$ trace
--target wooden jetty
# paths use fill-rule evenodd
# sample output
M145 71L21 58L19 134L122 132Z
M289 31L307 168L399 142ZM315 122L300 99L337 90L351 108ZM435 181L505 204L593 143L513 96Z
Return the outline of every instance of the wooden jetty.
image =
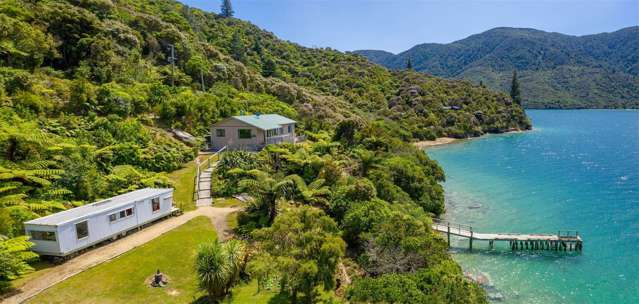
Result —
M494 248L494 242L497 241L509 242L509 247L513 250L543 250L566 251L582 251L583 247L583 241L579 235L578 231L568 230L561 230L554 234L530 234L508 233L481 233L475 232L471 226L453 223L437 219L433 219L433 230L447 234L448 243L450 247L450 236L452 235L467 238L469 239L469 248L472 252L473 240L488 241L490 248Z

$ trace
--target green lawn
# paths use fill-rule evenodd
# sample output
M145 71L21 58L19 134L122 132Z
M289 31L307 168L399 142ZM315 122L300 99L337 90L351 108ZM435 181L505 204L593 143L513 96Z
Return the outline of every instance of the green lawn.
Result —
M174 185L175 189L174 196L175 206L185 211L194 210L195 208L195 203L193 200L193 192L195 176L195 162L192 161L186 164L184 168L169 173L169 177Z
M34 298L28 303L190 303L194 302L203 303L200 298L205 294L197 289L197 281L194 265L197 246L202 243L216 238L215 230L207 217L197 217L172 231L111 261L99 265L72 277L46 290ZM222 302L242 304L246 303L269 304L286 303L286 299L273 291L264 290L257 294L256 280L234 287L232 296ZM158 268L169 277L169 285L163 288L152 288L145 283L155 272Z
M198 217L172 231L111 261L99 265L58 284L38 295L30 303L189 303L201 297L203 293L197 290L197 280L194 268L194 263L197 246L202 243L216 238L214 228L209 219L205 217ZM144 282L153 275L158 268L169 277L169 286L162 288L151 288Z
M222 198L218 199L215 199L212 206L221 208L226 207L246 207L246 203L243 202L235 198Z
M235 211L237 212L230 213L226 218L226 222L229 228L230 228L233 230L237 229L238 225L238 213L241 211Z
M233 290L232 295L223 301L223 303L234 304L245 304L249 303L260 304L270 304L287 303L286 299L282 296L273 291L263 290L259 293L257 293L257 281L253 280L247 284L237 285Z

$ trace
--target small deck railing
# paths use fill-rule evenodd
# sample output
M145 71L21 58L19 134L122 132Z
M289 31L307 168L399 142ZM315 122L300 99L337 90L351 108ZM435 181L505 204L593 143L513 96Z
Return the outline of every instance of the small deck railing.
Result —
M203 167L211 168L212 164L212 159L215 157L219 158L222 152L226 151L227 147L226 145L219 150L215 152L204 161L200 162L199 157L196 157L195 161L196 167L196 173L194 177L193 196L193 201L196 202L199 200L199 192L200 190L199 186L200 182L200 175Z

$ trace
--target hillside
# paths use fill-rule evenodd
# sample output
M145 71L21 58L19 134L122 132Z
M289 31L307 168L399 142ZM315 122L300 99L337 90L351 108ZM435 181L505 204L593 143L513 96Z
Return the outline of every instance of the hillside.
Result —
M141 187L173 186L165 173L178 169L194 157L201 145L190 146L174 139L166 130L173 128L183 129L203 139L211 123L241 112L279 113L299 120L299 132L308 134L308 144L277 148L252 156L229 154L228 158L250 158L233 164L249 166L251 170L241 175L221 176L225 196L245 190L235 178L264 177L252 170L260 169L273 180L288 178L286 185L297 188L301 194L285 198L297 204L310 205L308 212L321 214L338 229L330 239L341 239L341 229L348 229L348 259L365 259L367 238L382 237L383 231L371 230L377 220L392 225L384 218L355 213L378 207L381 213L400 217L416 230L408 230L402 253L416 263L391 272L370 270L368 284L374 284L379 276L421 269L436 292L415 291L430 299L455 299L462 302L484 302L483 292L465 280L458 266L447 256L444 243L430 231L430 216L444 212L441 168L407 142L444 136L467 137L532 127L523 110L506 96L465 81L447 80L414 72L393 72L356 55L325 49L311 49L281 40L247 22L197 10L173 1L120 1L102 0L32 1L9 0L0 2L0 220L0 255L13 262L0 273L0 290L7 288L6 282L24 272L31 260L21 222ZM247 226L266 229L261 210L254 210ZM406 276L406 280L420 281L426 277ZM5 246L6 237L20 245ZM333 271L325 281L332 289ZM420 241L418 249L405 242ZM395 301L392 291L384 301ZM278 210L270 207L270 217ZM355 265L367 266L362 260Z
M465 79L475 83L481 82L490 88L508 92L513 70L518 70L525 106L529 108L639 108L639 27L628 27L612 33L605 33L578 37L523 28L497 28L448 44L422 44L396 55L381 51L362 50L354 52L366 57L372 61L393 69L404 69L409 57L415 70L442 77L457 79Z

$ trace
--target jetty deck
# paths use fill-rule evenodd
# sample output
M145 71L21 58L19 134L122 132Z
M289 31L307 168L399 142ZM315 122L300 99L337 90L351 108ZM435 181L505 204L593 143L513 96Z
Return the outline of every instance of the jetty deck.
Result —
M488 241L492 249L495 241L500 241L509 242L509 247L513 250L544 250L567 251L581 251L583 248L583 241L578 232L573 230L561 230L554 234L534 234L512 233L482 233L474 231L472 226L434 219L432 227L433 230L447 234L448 242L450 247L450 235L469 238L469 249L472 251L473 241Z

